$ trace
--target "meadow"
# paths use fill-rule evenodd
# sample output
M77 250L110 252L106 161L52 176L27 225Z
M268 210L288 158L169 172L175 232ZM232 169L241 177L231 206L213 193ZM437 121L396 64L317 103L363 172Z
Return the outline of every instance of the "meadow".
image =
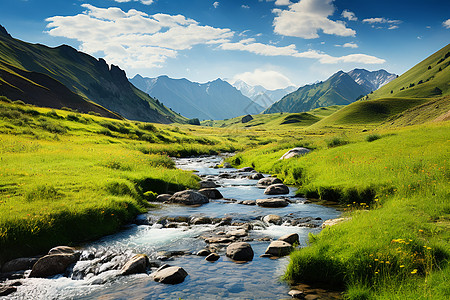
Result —
M323 201L339 202L345 211L343 215L351 220L323 230L319 235L310 235L309 246L293 253L284 279L296 282L319 282L346 287L346 299L448 299L450 292L447 282L450 278L449 260L450 256L450 172L449 168L450 156L450 124L444 122L393 129L387 128L362 132L362 126L328 135L317 136L310 131L297 141L284 144L270 144L238 154L229 160L236 166L252 165L260 171L275 174L287 183L298 186L300 194ZM304 146L315 150L303 157L286 160L278 160L288 148Z

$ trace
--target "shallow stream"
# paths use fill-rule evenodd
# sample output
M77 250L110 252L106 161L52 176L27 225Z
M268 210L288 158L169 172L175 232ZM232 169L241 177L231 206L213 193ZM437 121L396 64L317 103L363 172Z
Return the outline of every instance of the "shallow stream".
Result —
M248 173L239 172L235 169L218 169L212 167L221 162L221 157L215 156L197 158L176 159L177 168L189 170L197 170L199 176L216 182L225 200L213 200L209 203L196 207L168 204L161 204L159 208L139 217L137 223L118 233L84 246L81 259L69 273L48 279L25 279L15 293L5 299L227 299L275 299L288 298L289 286L280 280L288 263L288 257L276 259L261 258L270 242L288 233L298 233L300 237L300 245L305 246L308 233L319 233L321 223L325 220L338 217L340 213L334 209L309 203L305 203L305 199L295 197L295 189L291 187L288 197L290 204L283 208L266 208L253 205L242 205L242 201L274 197L264 195L264 190L256 186L257 180L247 180ZM245 223L251 225L252 229L244 240L251 244L255 255L251 262L240 264L236 263L225 257L225 247L217 247L216 251L221 256L219 260L213 263L193 254L208 246L200 236L210 234L219 230L226 231L236 228ZM152 262L159 264L167 263L171 265L183 267L189 275L183 283L176 285L167 285L155 282L146 274L123 276L117 276L117 266L122 264L134 254L147 254ZM211 218L232 218L233 225L208 224L204 225L190 225L182 223L169 225L167 217L191 218L196 216L205 216ZM275 214L283 217L283 225L269 225L260 220L267 214ZM218 177L223 173L230 173L230 178Z

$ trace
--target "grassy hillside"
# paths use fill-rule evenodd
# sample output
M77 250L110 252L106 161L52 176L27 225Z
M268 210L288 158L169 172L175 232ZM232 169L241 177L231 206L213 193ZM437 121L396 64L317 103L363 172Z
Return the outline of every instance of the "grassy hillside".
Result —
M239 134L235 131L226 131L218 138L218 129L210 128L206 130L197 126L185 126L181 129L175 126L115 120L60 110L54 110L26 105L19 101L14 103L4 97L0 97L0 264L9 258L39 253L59 244L75 244L111 233L134 218L137 213L146 211L147 199L157 193L197 187L198 178L191 173L175 169L173 161L167 156L186 156L234 151L246 146L267 143L268 138L251 133Z
M392 97L406 97L423 98L444 96L450 94L450 86L449 82L450 74L450 44L449 44L419 63L402 75L379 89L372 94L369 94L369 99L374 99Z
M286 182L299 186L299 192L309 197L340 202L346 209L344 215L352 220L324 230L318 235L310 235L309 246L291 255L291 261L286 274L286 279L302 282L333 284L346 287L346 299L449 299L448 279L450 275L450 212L448 200L450 196L450 145L448 139L450 128L450 122L437 122L398 129L386 129L362 133L363 125L352 130L342 130L338 135L304 136L295 143L270 144L246 151L230 159L236 167L254 165L258 171L275 174ZM306 146L316 149L304 157L280 161L281 155L294 146Z
M268 114L252 115L253 119L246 123L242 123L242 116L226 120L213 121L209 120L200 123L204 126L218 127L225 128L251 128L257 130L272 130L281 129L279 130L298 128L305 128L317 122L323 118L332 114L341 108L342 106L334 105L336 106L322 107L303 113L280 113Z
M146 94L134 87L128 80L123 70L112 64L110 68L103 59L98 59L65 45L53 48L38 44L31 44L13 38L0 29L0 62L21 70L43 74L57 80L73 92L86 99L100 105L129 119L162 123L179 122L185 122L185 118L173 112ZM9 85L15 86L2 78L0 88L0 96L3 89ZM26 97L19 100L29 101ZM54 92L49 86L44 87ZM4 67L2 71L9 72ZM22 72L22 78L27 74ZM9 92L8 97L14 96ZM51 107L59 108L56 104Z

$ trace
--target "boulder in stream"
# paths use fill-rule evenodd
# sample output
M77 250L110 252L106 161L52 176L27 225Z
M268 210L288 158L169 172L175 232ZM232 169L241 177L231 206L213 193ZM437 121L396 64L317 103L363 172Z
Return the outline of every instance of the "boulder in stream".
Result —
M152 274L153 280L160 283L169 284L178 284L183 282L188 275L188 274L183 268L175 266L169 266L167 267L158 269L155 273Z
M289 188L285 185L281 183L277 183L279 184L273 184L269 186L265 189L264 194L269 195L274 195L289 194Z
M245 200L240 204L247 205L256 205L256 201L252 200Z
M228 246L226 250L226 255L232 259L236 261L250 261L253 259L254 253L252 248L251 245L245 242L239 242L237 243L233 243Z
M196 217L192 217L190 221L190 224L197 225L207 224L211 224L212 222L211 218L203 216L200 216Z
M230 237L234 237L238 238L243 237L248 235L247 231L244 229L236 229L238 230L233 230L226 233L226 236Z
M293 234L288 234L284 235L277 240L282 241L288 243L292 245L297 244L298 246L299 242L299 235L296 233L291 233Z
M250 167L245 167L243 168L237 169L237 172L250 172L254 171L254 168Z
M17 291L17 288L13 286L0 286L0 297L7 296Z
M201 249L203 250L198 251L196 255L199 256L207 256L211 254L211 252L210 251L206 249Z
M273 256L279 257L287 255L293 250L293 246L290 244L283 241L275 241L271 242L267 249L266 248L265 254L269 254Z
M275 208L284 207L288 206L289 202L287 200L280 198L271 198L267 199L260 199L256 200L256 203L258 206L265 207Z
M264 175L260 173L254 173L256 174L252 174L248 176L248 179L254 180L258 180L264 178Z
M32 270L29 276L30 277L44 278L52 276L59 274L64 273L67 268L78 260L80 256L80 253L69 253L65 254L53 254L47 255L41 258L33 265Z
M171 194L161 194L156 197L156 202L168 202L169 200L172 196Z
M206 261L213 262L217 261L220 257L219 255L215 253L212 253L208 255L205 259Z
M222 199L223 197L221 193L217 189L213 188L204 188L199 190L199 193L203 194L205 196L210 199Z
M148 265L149 265L149 260L146 254L138 254L133 257L121 268L120 273L122 275L127 275L141 273L145 273Z
M2 274L3 273L7 273L20 271L27 270L31 269L33 265L37 262L39 258L18 258L13 260L12 260L5 263L1 269Z
M169 198L169 202L182 204L187 205L195 205L204 204L209 202L208 198L202 194L196 191L190 190L184 190L186 191L181 191L176 193Z
M282 223L282 218L280 216L272 214L270 214L263 217L262 221L266 223L267 224L281 225Z
M215 182L208 180L204 180L199 182L200 188L216 188L218 186Z
M275 177L267 177L259 180L257 184L259 186L269 186L274 184L283 183L281 180Z

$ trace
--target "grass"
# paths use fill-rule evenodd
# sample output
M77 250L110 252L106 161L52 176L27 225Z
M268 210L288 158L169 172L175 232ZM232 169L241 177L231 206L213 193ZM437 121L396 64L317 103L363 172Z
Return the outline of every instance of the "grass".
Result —
M449 186L450 148L449 140L450 124L446 122L408 127L395 130L387 129L369 133L359 130L336 137L346 139L349 143L330 148L326 141L334 138L325 136L319 137L313 135L304 137L302 141L280 145L271 144L243 152L229 161L240 167L252 165L259 171L275 174L287 183L299 186L299 192L310 197L340 202L346 209L345 213L351 220L324 230L318 235L311 235L309 240L310 246L292 254L285 278L289 280L312 282L322 281L347 286L346 298L352 299L448 299L450 291L444 282L450 278L449 260L450 256L450 190ZM280 161L282 154L290 148L304 144L316 149L304 157Z

